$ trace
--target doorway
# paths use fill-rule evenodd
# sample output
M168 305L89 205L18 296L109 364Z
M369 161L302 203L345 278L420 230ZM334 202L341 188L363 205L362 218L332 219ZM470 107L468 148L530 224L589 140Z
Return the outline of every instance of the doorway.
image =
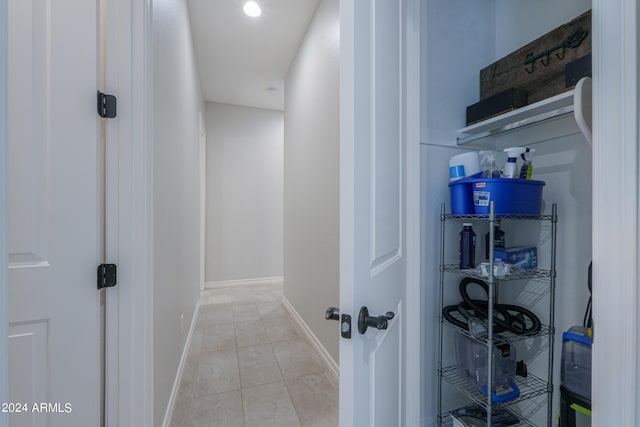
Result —
M280 33L255 38L258 29L268 25L268 19L278 19L279 8L296 10L313 5L304 20L290 19L298 34L276 42L289 52L279 78L260 84L256 101L231 100L206 79L202 79L202 90L206 103L204 119L207 136L207 220L205 289L201 296L199 322L205 323L206 313L221 301L227 301L242 321L255 322L259 319L242 318L244 308L273 326L263 332L268 342L253 342L254 346L271 346L272 359L281 369L282 384L288 388L288 369L278 365L278 347L285 343L307 346L312 354L331 343L333 354L326 350L305 363L316 367L308 375L316 375L318 363L327 371L326 360L330 360L331 370L337 374L337 332L335 323L324 320L323 313L326 307L338 304L338 199L337 190L338 158L338 1L331 1L331 9L324 11L325 20L316 26L315 41L329 39L335 52L329 63L328 82L320 91L327 99L316 111L321 113L317 135L311 135L299 123L291 140L302 157L292 163L291 181L305 198L296 204L296 238L301 239L312 230L320 237L298 240L292 254L300 257L290 263L297 267L291 298L287 298L287 277L283 240L287 237L286 225L295 223L286 219L286 166L282 166L286 158L287 125L296 123L296 116L288 117L285 99L292 103L296 92L285 88L285 82L292 74L292 64L302 62L302 56L310 54L320 63L325 52L313 54L305 44L315 18L317 1L264 6L263 22L244 16L234 16L245 34L223 36L237 52L245 49L237 43L248 34L276 59L283 56L259 39L279 38ZM200 54L199 38L203 27L215 27L211 20L226 19L223 11L211 11L212 3L191 1L189 7L194 44L200 75L208 75L207 61L214 61ZM227 349L205 344L198 354L207 356L198 364L203 370L216 351L235 351L239 362L236 369L240 379L240 396L244 390L242 357L248 352L241 342L245 325L234 324L232 330L238 345ZM212 334L201 331L197 323L190 341L197 347L201 334L208 343L214 341ZM297 105L307 108L320 93L298 92L298 96L308 101ZM240 94L255 88L250 81L234 89ZM259 66L235 65L236 75ZM317 274L308 270L315 264L331 272L328 280L326 270ZM203 45L203 55L211 55L213 42ZM188 355L182 382L190 380ZM323 290L333 289L334 296L314 297ZM307 146L306 155L300 147L313 137L315 142ZM269 337L269 330L278 331L285 337ZM180 412L183 405L178 391L176 411ZM313 213L313 218L298 211L302 208ZM326 25L328 12L334 20L332 25ZM267 104L280 98L280 107ZM331 149L330 156L321 153L327 148ZM277 300L273 302L273 292L280 293ZM318 329L328 331L319 338ZM294 407L297 401L287 392ZM333 122L322 121L327 114ZM330 394L337 400L337 389ZM307 343L306 336L316 336ZM298 333L286 334L297 328ZM317 242L318 248L308 243ZM306 112L314 116L313 109ZM314 77L323 73L317 70ZM301 331L297 325L305 325Z

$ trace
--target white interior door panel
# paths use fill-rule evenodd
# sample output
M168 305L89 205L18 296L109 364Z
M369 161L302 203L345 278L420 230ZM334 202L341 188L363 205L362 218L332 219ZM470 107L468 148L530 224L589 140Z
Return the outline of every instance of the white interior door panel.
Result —
M8 210L7 215L9 266L9 403L20 404L23 412L10 411L10 426L84 426L99 425L99 301L96 286L96 268L99 263L99 241L98 122L95 108L97 60L96 2L75 0L8 0L8 172Z

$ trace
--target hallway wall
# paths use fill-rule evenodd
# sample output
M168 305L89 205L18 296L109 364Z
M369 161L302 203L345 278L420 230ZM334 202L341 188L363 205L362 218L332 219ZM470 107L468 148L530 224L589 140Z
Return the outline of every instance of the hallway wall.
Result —
M152 9L154 94L153 192L154 238L153 247L154 279L153 300L154 320L153 355L154 417L153 426L162 425L199 295L200 249L199 226L200 222L199 179L199 112L204 113L204 103L201 95L191 36L186 0L153 1Z
M206 261L205 280L207 285L228 281L282 277L283 271L283 165L284 119L283 112L215 103L206 103L207 153Z
M322 0L287 75L285 82L284 209L284 295L337 363L339 334L336 323L326 321L323 315L325 308L339 305L339 5L338 0Z

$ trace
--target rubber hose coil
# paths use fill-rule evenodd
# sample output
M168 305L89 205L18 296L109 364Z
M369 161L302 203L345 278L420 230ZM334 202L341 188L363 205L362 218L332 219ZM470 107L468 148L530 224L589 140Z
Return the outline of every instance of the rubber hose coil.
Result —
M494 327L496 333L508 331L518 335L533 335L537 333L541 330L541 323L538 317L529 310L523 307L509 304L494 304ZM471 299L467 291L468 285L474 283L482 287L488 299L488 285L484 281L472 278L464 278L459 285L459 289L463 302L457 305L447 306L443 308L443 317L449 322L463 329L467 329L468 325L451 314L460 307L468 311L473 311L473 315L478 318L488 320L488 301Z

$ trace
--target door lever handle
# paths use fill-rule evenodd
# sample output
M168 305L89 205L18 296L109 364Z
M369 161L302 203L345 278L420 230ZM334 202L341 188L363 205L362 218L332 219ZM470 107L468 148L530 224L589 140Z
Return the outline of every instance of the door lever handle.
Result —
M394 318L394 313L390 311L383 315L375 317L373 316L369 316L368 308L365 306L363 306L360 311L358 321L358 330L360 334L365 334L369 326L380 330L387 329L388 321Z
M325 315L325 319L328 320L334 320L338 321L339 319L340 312L338 308L334 307L328 307L326 310Z

